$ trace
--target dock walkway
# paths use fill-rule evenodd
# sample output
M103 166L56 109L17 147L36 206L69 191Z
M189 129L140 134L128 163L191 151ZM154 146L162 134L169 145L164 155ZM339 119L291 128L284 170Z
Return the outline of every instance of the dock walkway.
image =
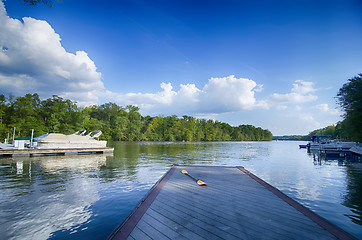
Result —
M351 152L357 155L361 156L362 154L362 147L358 146L355 146L351 148L350 151Z
M138 206L111 235L110 239L241 239L346 239L354 239L354 238L285 195L281 192L241 167L188 166L173 166L168 172L153 188ZM198 186L194 180L181 173L182 169L188 170L189 174L206 182L208 186Z
M28 156L41 155L56 155L77 154L87 154L102 153L113 152L115 148L104 147L106 148L66 148L44 149L20 149L8 148L0 149L0 157L5 157L20 156L24 155Z

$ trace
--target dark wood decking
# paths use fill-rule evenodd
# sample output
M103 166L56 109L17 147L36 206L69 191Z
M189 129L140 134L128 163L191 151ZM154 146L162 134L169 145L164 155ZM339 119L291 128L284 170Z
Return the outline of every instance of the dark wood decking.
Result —
M111 239L319 239L354 239L354 238L285 195L278 190L244 169L236 167L187 166L174 166L155 186L135 210L112 235ZM186 170L194 177L199 178L209 185L203 187L197 185L192 179L181 173L182 168Z

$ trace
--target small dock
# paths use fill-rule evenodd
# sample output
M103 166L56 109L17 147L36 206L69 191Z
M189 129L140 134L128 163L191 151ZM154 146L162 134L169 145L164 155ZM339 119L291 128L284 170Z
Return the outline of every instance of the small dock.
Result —
M64 149L60 148L52 149L0 149L0 157L24 156L45 155L56 155L77 154L101 154L115 151L113 150L115 149L106 147L107 148L68 148Z
M356 160L361 161L362 151L362 147L360 146L357 146L353 147L350 149L351 155L352 158Z
M287 196L275 188L241 167L193 166L173 166L151 190L135 209L120 225L111 235L109 239L209 239L319 239L356 239L345 232ZM181 173L181 170L185 170L193 177L206 182L208 186L200 186L196 184L195 180Z

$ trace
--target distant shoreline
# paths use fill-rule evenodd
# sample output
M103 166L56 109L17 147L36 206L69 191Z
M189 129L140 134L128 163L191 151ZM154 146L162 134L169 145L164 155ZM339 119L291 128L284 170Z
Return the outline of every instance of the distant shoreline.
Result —
M285 140L294 141L308 141L310 140L310 136L308 135L286 135L284 136L273 136L272 140L283 140L287 141Z

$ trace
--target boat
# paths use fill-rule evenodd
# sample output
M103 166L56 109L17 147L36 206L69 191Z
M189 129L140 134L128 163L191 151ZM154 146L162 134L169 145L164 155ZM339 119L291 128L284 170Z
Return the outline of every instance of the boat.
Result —
M68 135L57 133L53 133L45 134L34 139L34 143L33 147L37 149L62 149L83 148L105 148L107 141L98 140L99 136L103 133L99 130L97 130L90 132L85 136L86 130L80 130L75 133Z
M307 144L307 148L310 150L318 150L320 151L323 145L326 144L331 141L331 135L313 135L311 141Z
M332 140L329 142L321 145L321 150L324 151L349 151L352 147L356 146L356 143L354 142L343 142L339 140Z
M342 157L346 157L346 156L352 147L356 146L356 142L345 142L335 139L330 139L331 135L316 135L312 137L312 141L307 144L307 146L308 150L313 151L318 151L318 152L327 156Z

